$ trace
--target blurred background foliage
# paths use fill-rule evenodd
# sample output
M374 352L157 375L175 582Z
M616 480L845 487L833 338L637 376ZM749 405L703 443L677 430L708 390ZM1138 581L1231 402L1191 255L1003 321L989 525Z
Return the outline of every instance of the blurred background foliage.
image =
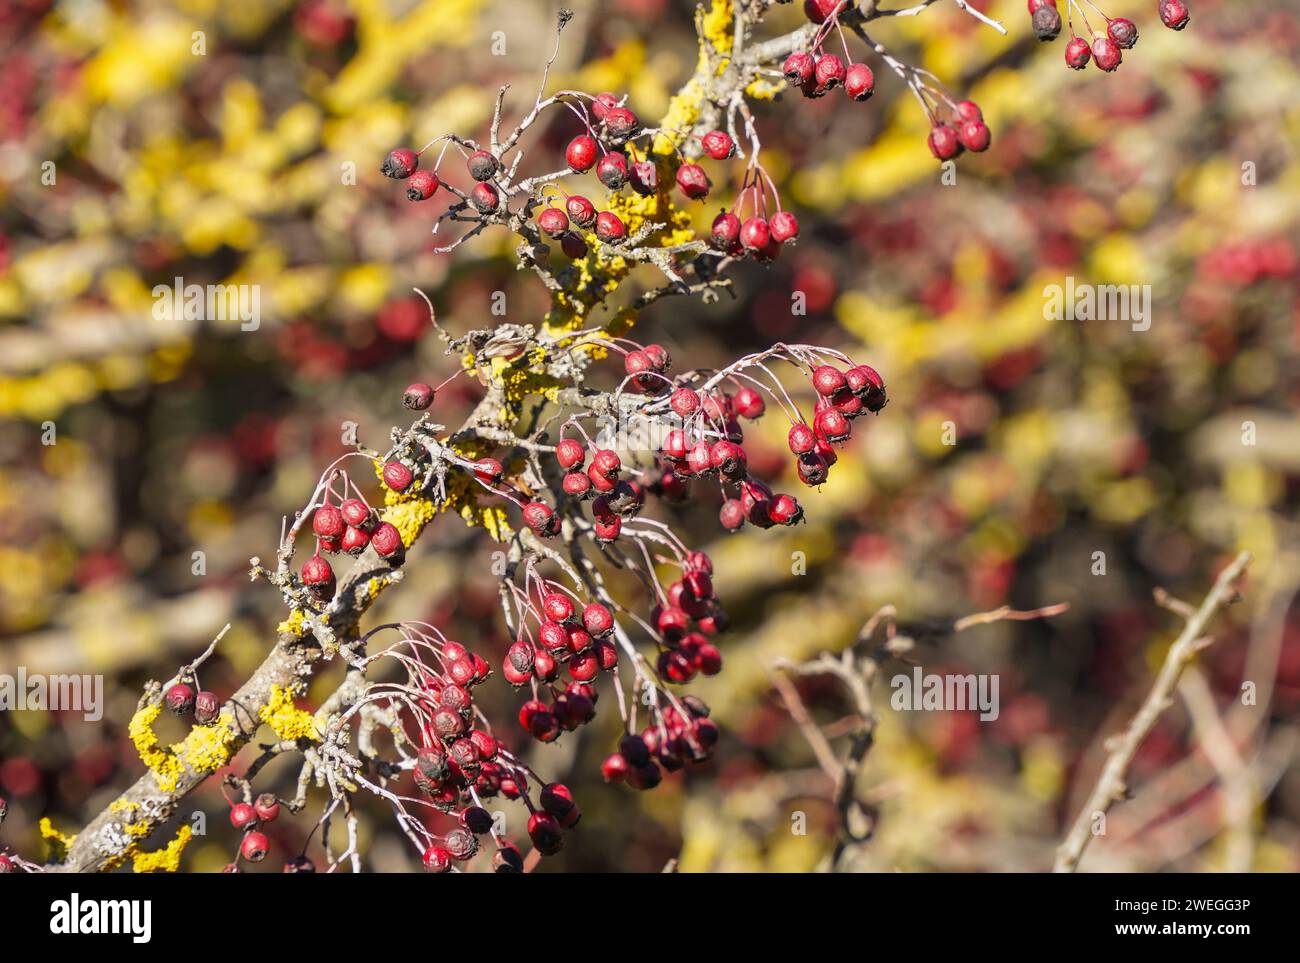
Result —
M1300 776L1291 747L1300 701L1300 616L1289 603L1300 577L1295 511L1300 498L1300 276L1295 245L1300 214L1300 12L1262 0L1197 0L1186 32L1162 30L1150 1L1109 0L1106 12L1134 17L1142 35L1115 77L1064 68L1062 45L1034 42L1022 0L976 3L1011 28L1003 38L947 4L870 28L891 51L980 102L995 136L992 150L958 160L956 184L942 186L918 105L877 59L878 95L867 104L784 96L756 107L765 160L804 227L798 247L771 267L747 266L719 305L667 301L645 312L635 336L663 343L686 366L720 364L779 339L835 345L885 373L892 403L843 454L828 486L807 496L807 526L723 537L711 503L658 511L715 556L720 593L733 617L723 674L700 687L726 736L717 760L642 796L598 780L616 714L533 755L541 772L570 782L587 815L568 849L545 868L727 870L812 870L824 861L835 828L827 783L769 686L771 661L843 648L875 609L890 602L921 642L911 660L931 671L999 672L1003 712L990 724L969 713L894 713L879 682L880 731L858 787L875 815L874 837L853 855L858 869L1041 869L1098 766L1101 740L1131 713L1178 626L1150 602L1155 585L1192 600L1233 551L1256 553L1247 602L1224 617L1205 666L1268 796L1252 813L1256 869L1295 870L1300 862ZM510 237L488 234L449 257L432 254L431 205L411 205L376 170L386 151L452 131L481 137L498 84L511 82L514 108L530 100L551 37L552 5L471 0L273 0L256 3L8 0L0 11L0 670L105 673L108 707L102 724L59 713L0 714L0 789L12 811L0 842L39 859L38 817L72 830L142 770L124 732L144 680L167 677L228 621L235 624L203 681L224 697L260 660L284 611L275 591L247 584L248 556L272 554L282 514L300 505L351 421L364 441L382 443L406 383L452 373L412 286L428 291L450 331L488 326L491 292L506 291L509 320L537 321L547 301L533 274L516 272ZM1118 808L1084 865L1110 869L1219 868L1223 802L1180 706L1144 745L1129 783L1138 799ZM641 117L657 117L695 62L691 4L682 0L579 0L554 73L554 85L627 92ZM374 619L425 618L494 657L506 646L483 536L443 518L412 553L405 585L383 597ZM1070 276L1082 283L1151 285L1152 325L1044 320L1044 288ZM261 285L262 323L155 320L150 290L173 280ZM235 849L214 780L185 804L209 814L209 833L187 852L188 868L219 868ZM934 629L974 610L1071 602L1050 622L995 624L954 637ZM375 869L412 869L416 861L380 806L362 826ZM804 701L830 726L850 711L831 684L805 680ZM772 417L750 440L751 464L788 472ZM572 126L560 118L542 135L537 170L552 169ZM476 392L461 378L438 399L440 419L454 424ZM275 825L285 854L302 846L311 818ZM1243 674L1270 695L1255 708L1234 705ZM762 28L772 36L802 22L790 4ZM496 716L508 734L514 698L498 690ZM295 771L271 766L268 778L288 796ZM808 316L791 314L791 292L805 293ZM735 187L716 166L714 199Z

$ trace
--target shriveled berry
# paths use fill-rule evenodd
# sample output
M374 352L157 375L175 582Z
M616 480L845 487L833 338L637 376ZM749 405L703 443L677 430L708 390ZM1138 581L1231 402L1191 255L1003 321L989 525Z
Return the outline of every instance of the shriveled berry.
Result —
M408 178L418 168L419 158L417 153L408 148L400 148L392 151L385 157L380 169L381 173L391 178L399 179Z
M371 517L369 506L359 498L351 498L346 500L341 504L340 509L347 524L359 528L367 526Z
M459 814L459 821L464 828L476 835L483 835L489 833L493 826L493 816L485 809L478 806L469 806Z
M803 509L795 498L787 494L780 494L773 498L768 507L769 518L776 523L782 525L792 525L803 519Z
M484 182L479 182L470 190L470 200L474 207L482 213L493 213L500 207L500 193L494 185Z
M599 638L607 636L612 632L614 625L614 619L609 609L601 603L592 602L587 604L583 609L582 620L584 628L592 637Z
M711 231L711 242L715 247L725 250L730 248L738 242L741 230L741 222L737 216L727 211L723 211L717 215L712 224Z
M403 543L399 530L389 522L382 522L375 527L370 537L370 544L381 558L392 559L401 555L404 549Z
M396 492L405 492L410 486L414 478L412 470L400 461L390 461L384 465L382 473L384 483L390 489Z
M479 182L485 182L490 180L497 174L500 165L497 159L489 152L482 149L471 154L467 160L467 168L472 178Z
M590 477L583 471L579 469L570 472L566 472L562 480L562 490L568 495L575 498L586 498L592 491L593 487Z
M1122 63L1122 53L1119 46L1108 36L1099 36L1093 41L1092 52L1094 61L1099 68L1107 72L1113 72Z
M609 110L619 106L619 99L615 94L608 92L604 92L595 97L591 106L591 112L594 118L598 121L602 121L606 117Z
M565 213L557 208L547 207L539 214L537 220L538 226L542 232L553 238L558 238L569 230L569 219Z
M195 721L202 725L207 725L216 721L219 715L220 707L220 701L215 693L201 689L195 694L194 709Z
M417 202L429 199L435 194L440 184L439 178L433 172L424 169L413 172L406 180L406 195L408 200Z
M1130 49L1136 44L1138 37L1138 31L1134 21L1121 17L1110 21L1107 28L1107 35L1122 49Z
M304 564L301 571L302 582L315 594L321 596L332 594L335 582L335 578L332 568L327 560L318 554L310 557Z
M812 428L803 422L793 424L788 435L788 443L791 451L796 455L803 455L813 451L816 446L816 435Z
M811 54L801 51L797 51L787 56L783 63L782 68L786 80L793 86L800 86L813 80L815 73L815 60Z
M721 130L713 130L704 135L701 139L701 145L705 154L716 160L724 160L733 156L735 152L735 144L730 135Z
M596 166L597 176L601 183L611 190L616 191L622 188L627 182L629 174L629 169L626 157L622 154L617 152L609 152L602 157Z
M585 450L582 444L574 439L562 439L556 446L556 457L561 467L567 470L583 464L585 460Z
M677 172L676 181L679 188L689 199L701 199L707 195L711 187L711 182L703 168L695 164L688 163L681 166Z
M264 823L274 821L280 813L280 803L274 794L268 792L259 794L254 801L253 807L259 820Z
M617 139L627 138L639 128L639 122L634 112L626 107L613 107L606 111L603 120L606 131Z
M847 69L842 59L834 54L824 54L817 58L814 77L819 89L828 90L844 84L847 74Z
M597 213L593 204L586 197L579 195L572 195L566 199L565 209L570 220L579 227L583 229L589 228L595 221Z
M575 610L573 602L568 595L558 592L549 592L542 599L542 610L546 618L556 623L569 623L575 621Z
M334 539L341 537L346 527L342 512L338 507L327 504L317 508L313 514L312 523L313 532L319 537Z
M1183 30L1190 20L1190 14L1186 4L1179 0L1159 0L1158 12L1163 24L1167 27L1174 30Z
M599 214L596 221L595 233L599 240L607 244L618 243L627 237L627 230L623 221L614 212L604 211Z
M1059 11L1054 4L1049 6L1043 6L1032 13L1032 27L1038 40L1045 42L1054 40L1060 33L1062 22Z
M812 376L813 387L820 395L828 397L847 386L847 380L845 374L838 369L830 365L821 365L814 369Z
M409 409L420 411L428 409L434 401L435 395L435 389L426 383L413 383L407 387L403 395L403 406Z
M541 537L551 537L559 532L559 521L550 507L542 502L533 501L523 507L523 518L526 525L536 534Z

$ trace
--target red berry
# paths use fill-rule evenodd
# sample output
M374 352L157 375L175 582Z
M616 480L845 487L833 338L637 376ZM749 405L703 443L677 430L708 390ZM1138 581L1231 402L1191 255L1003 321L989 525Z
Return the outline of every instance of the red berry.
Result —
M592 460L592 470L599 475L607 479L614 479L618 474L621 468L621 460L615 451L605 449L597 451Z
M453 857L450 851L444 847L438 846L431 846L425 850L421 860L426 870L430 872L441 873L449 871L453 861Z
M269 792L260 794L254 801L253 808L260 822L272 822L278 817L280 810L280 805L274 794Z
M799 477L806 484L814 487L824 483L828 476L828 466L826 460L819 454L815 452L799 455L797 466Z
M559 532L559 521L550 507L543 502L533 501L523 507L523 518L526 525L536 534L541 537L551 537Z
M430 171L421 169L414 172L407 178L406 197L411 201L421 201L426 200L433 196L440 185L437 175Z
M362 553L370 542L370 535L362 529L350 525L345 531L340 544L342 550L351 555L358 555Z
M598 153L598 146L596 141L593 137L586 135L580 135L573 138L566 150L565 155L568 166L574 171L580 173L589 171L596 162Z
M735 144L732 138L726 132L719 130L713 130L703 136L701 140L703 152L714 160L724 160L733 156L735 152Z
M814 77L819 89L828 90L844 83L847 75L847 70L842 59L834 54L825 54L817 58Z
M352 498L346 500L341 504L340 509L347 524L359 528L366 526L370 519L370 508L362 499Z
M335 580L331 565L321 556L317 553L306 560L301 571L301 577L304 584L317 595L322 597L332 594Z
M628 180L634 191L643 196L650 196L658 190L658 169L654 162L647 160L632 163L629 171Z
M978 120L963 122L958 131L960 142L965 149L975 152L982 152L989 147L991 140L991 133L985 122Z
M726 250L737 244L741 230L741 222L737 216L724 210L713 221L711 231L711 239L714 246Z
M467 167L471 177L478 182L485 182L490 180L498 173L499 165L497 159L489 152L482 149L471 154L467 160Z
M567 595L557 592L546 593L542 600L542 610L547 618L556 623L567 623L573 620L575 616L575 609L572 601Z
M699 396L695 390L688 387L681 387L674 391L669 400L670 407L679 416L684 419L697 411L700 405Z
M1104 71L1109 72L1115 71L1122 61L1122 53L1119 46L1109 37L1102 36L1095 39L1092 45L1093 58L1097 66Z
M1087 41L1079 37L1074 37L1067 44L1065 50L1065 59L1068 67L1077 70L1083 70L1091 60L1091 49Z
M768 507L769 516L776 524L790 526L803 519L803 510L795 498L787 494L780 494L773 498Z
M470 199L475 208L482 213L491 213L497 210L500 204L500 194L496 187L489 183L481 182L474 185L470 192Z
M820 410L815 417L814 426L816 433L831 442L841 442L847 440L851 432L851 424L845 416L832 406Z
M791 426L788 437L789 448L796 455L803 455L813 451L816 446L816 435L812 428L802 421Z
M567 233L561 239L561 249L566 256L572 259L577 259L585 257L588 252L588 246L581 236L574 233Z
M818 394L828 397L847 386L846 375L831 365L822 365L814 369L812 376L813 385Z
M868 64L856 63L849 67L844 81L846 92L851 99L861 102L870 98L874 92L874 75Z
M553 816L543 812L534 812L529 819L527 827L528 834L535 848L543 855L552 855L560 851L563 845L563 833L560 824Z
M725 477L734 481L743 477L746 471L747 461L745 451L741 446L726 440L721 440L713 444L710 453L712 467Z
M384 465L382 473L385 485L392 490L399 493L407 490L413 481L414 477L412 470L404 464L398 461L390 461Z
M723 527L731 531L735 531L743 526L746 514L740 499L725 499L719 512L719 520Z
M1107 35L1122 49L1130 49L1136 44L1138 37L1137 28L1133 21L1126 18L1120 17L1110 21L1107 28Z
M627 234L626 226L620 218L612 212L604 211L597 216L595 232L598 239L607 244L615 244L626 238Z
M584 498L592 491L592 482L586 473L580 469L565 473L562 482L562 489L568 495L575 498Z
M787 211L778 211L769 222L769 229L771 240L781 244L792 241L797 238L799 230L797 218L791 213Z
M406 388L403 397L403 406L409 409L422 411L429 408L435 397L435 389L426 383L413 383Z
M230 812L230 822L234 828L242 830L256 825L258 818L254 808L251 804L241 802L233 805Z
M502 464L494 458L486 457L474 462L473 473L477 479L487 482L495 482L500 480L504 471Z
M960 101L956 106L956 111L959 118L964 121L979 120L983 120L982 110L975 102L968 100Z
M832 16L841 6L841 0L804 0L804 12L811 21L819 24L824 22Z
M790 54L785 60L782 67L787 82L794 86L800 86L812 80L815 73L815 61L810 53L799 51Z
M381 558L390 559L400 555L404 548L399 530L389 522L381 522L376 527L370 537L370 544Z
M1059 35L1062 23L1059 12L1053 2L1052 5L1044 5L1032 11L1032 24L1036 37L1041 41L1045 42L1053 40Z
M761 393L753 387L745 385L738 390L733 398L733 404L736 414L750 420L757 420L765 413L765 401Z
M267 854L269 850L269 841L265 835L258 831L252 831L245 834L240 847L241 855L250 862L260 862Z
M751 250L758 250L766 247L770 238L770 233L767 221L763 218L756 215L745 220L741 228L739 237L743 246Z
M397 179L408 178L417 169L419 161L418 155L412 150L407 148L400 148L392 151L387 155L380 168L381 173L388 177Z
M593 205L586 197L579 195L573 195L567 198L565 206L569 219L581 228L587 229L594 223L597 213Z
M1189 11L1185 3L1180 0L1160 0L1158 10L1162 23L1167 27L1174 30L1182 30L1186 26L1190 19Z
M635 132L639 127L639 122L634 112L625 107L612 107L606 111L603 120L605 128L611 135L617 139L625 138Z
M932 129L928 139L928 145L933 155L940 160L948 160L958 155L962 148L957 132L949 124L936 124Z
M585 460L585 451L583 445L575 439L562 439L558 444L556 450L556 457L561 467L567 470L583 464Z
M606 92L600 94L595 97L591 106L591 111L593 116L597 121L601 121L606 117L609 110L618 106L619 102L619 98L613 93Z
M612 632L614 625L614 620L612 614L608 608L602 604L593 602L586 605L583 611L582 620L585 630L593 636L599 638L606 636Z
M677 170L676 181L679 188L689 199L700 199L706 196L712 184L703 168L695 164L688 163L683 165Z
M662 373L667 371L671 366L671 358L667 350L660 345L651 343L645 346L643 350L650 359L655 370Z
M689 442L684 432L679 429L674 429L668 433L663 442L662 451L665 457L674 462L681 462L686 460L690 446Z
M564 212L556 208L547 207L539 214L537 220L538 225L542 232L553 238L557 238L567 232L569 227L569 219Z
M620 189L627 183L629 171L626 157L622 154L617 152L611 152L606 154L601 158L596 167L597 176L601 183L611 190L616 191Z
M220 701L214 693L205 690L201 690L195 695L194 710L195 721L202 725L207 725L216 721L219 715L220 707Z
M621 782L626 778L629 768L627 760L621 754L615 753L607 757L602 765L602 777L606 783L614 783Z

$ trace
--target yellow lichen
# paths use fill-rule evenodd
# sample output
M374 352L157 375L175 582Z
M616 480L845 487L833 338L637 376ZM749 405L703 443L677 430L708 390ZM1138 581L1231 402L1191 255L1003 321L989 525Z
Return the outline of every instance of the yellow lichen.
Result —
M175 789L183 770L180 760L169 750L161 746L152 728L162 709L161 703L155 703L139 708L130 721L128 728L128 734L142 761L154 775L160 789L169 793Z
M133 872L144 873L160 871L175 872L179 869L182 853L193 835L190 825L182 825L178 830L176 836L164 848L151 852L140 852L133 843L126 853L132 860Z
M306 629L303 610L295 608L286 619L279 623L276 630L280 634L290 634L300 638L305 633Z
M396 527L404 545L410 547L423 529L436 515L439 509L435 502L425 496L405 496L390 492L385 495L387 506L381 518Z
M194 726L184 741L171 747L186 766L199 773L213 772L228 763L236 741L236 733L230 728L234 717L223 712L214 724Z
M314 716L309 712L297 708L291 693L283 687L277 685L272 687L269 702L259 711L259 718L273 730L280 739L296 741L300 739L319 741L320 735Z
M49 861L60 862L66 858L67 852L76 839L76 835L67 835L55 829L51 820L47 817L42 817L39 822L39 830L41 837L47 841L49 849Z
M161 711L161 702L140 708L129 722L128 733L142 761L153 773L160 789L165 792L174 792L187 766L199 774L214 771L228 763L237 737L230 727L234 718L224 712L214 724L194 726L183 741L168 747L161 746L152 728Z

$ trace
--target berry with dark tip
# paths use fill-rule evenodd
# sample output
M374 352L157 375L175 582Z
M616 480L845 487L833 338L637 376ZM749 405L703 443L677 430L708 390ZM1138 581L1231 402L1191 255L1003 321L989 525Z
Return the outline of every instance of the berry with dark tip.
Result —
M241 843L240 850L241 856L251 862L259 862L264 859L269 851L269 839L259 831L251 831L246 834Z
M317 553L306 560L301 571L301 577L304 584L316 597L325 597L332 594L335 582L335 577L329 562Z
M195 694L194 709L195 721L202 725L207 725L216 721L219 715L220 707L220 701L214 692L202 690Z
M1159 0L1158 11L1162 23L1167 27L1174 30L1183 30L1190 20L1190 14L1186 4L1179 0Z
M539 214L537 220L538 226L542 232L553 238L558 238L569 230L569 219L564 212L556 208L547 207Z
M812 81L815 73L815 61L811 54L800 51L789 54L783 63L782 69L786 79L792 86L801 86Z
M471 154L467 160L467 167L471 177L477 182L486 182L496 176L500 166L498 160L489 152L482 149Z
M791 213L787 211L779 211L768 221L770 239L779 244L791 242L797 238L799 230L797 218Z
M956 130L949 125L941 123L933 127L928 138L928 145L933 155L940 160L948 160L957 156L963 150Z
M607 244L615 244L625 239L627 235L627 230L623 221L615 213L608 211L602 211L596 219L595 233L599 240Z
M422 201L431 198L436 192L440 185L439 178L433 172L421 169L414 172L406 180L406 195L409 201Z
M401 179L410 177L418 168L419 158L417 153L408 148L400 148L392 151L385 157L380 169L381 173L391 178Z
M399 558L404 550L404 547L400 533L396 527L388 522L381 522L376 527L370 537L370 544L381 558L388 559Z
M1120 47L1108 36L1099 36L1092 43L1092 53L1095 64L1105 72L1114 72L1122 62L1122 53Z
M435 389L426 383L413 383L405 390L402 401L404 406L409 409L419 411L427 410L433 402L435 397Z
M611 152L604 155L596 165L597 176L601 183L611 190L616 191L622 188L627 182L629 174L627 159L623 154L616 152Z
M1074 37L1067 44L1065 50L1065 58L1067 66L1076 70L1083 70L1091 60L1091 49L1087 41L1079 37Z
M844 83L847 75L847 69L842 59L834 54L825 54L817 58L814 75L815 81L819 89L825 91L839 86Z
M677 171L676 181L679 188L689 199L702 199L707 195L712 185L704 169L698 165L688 163L681 166Z
M844 82L845 89L848 96L855 101L861 102L870 99L874 92L874 73L868 65L860 63L855 63L848 68Z
M713 130L701 137L701 145L704 153L711 158L717 160L724 160L733 156L735 152L735 143L729 134L720 130Z
M579 195L572 195L566 199L565 208L569 219L580 228L585 229L589 228L595 221L597 214L595 207L586 197Z
M470 200L474 207L482 213L493 213L500 207L500 193L494 185L484 182L479 182L470 190Z

